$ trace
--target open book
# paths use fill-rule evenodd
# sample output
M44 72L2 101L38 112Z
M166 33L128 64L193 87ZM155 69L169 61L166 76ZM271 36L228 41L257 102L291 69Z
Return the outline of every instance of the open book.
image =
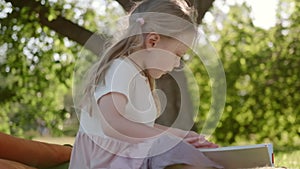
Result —
M273 167L274 165L274 161L273 146L270 142L265 144L260 144L241 146L233 146L216 148L198 149L202 152L209 158L214 161L221 165L226 169L248 168L266 167L267 166Z

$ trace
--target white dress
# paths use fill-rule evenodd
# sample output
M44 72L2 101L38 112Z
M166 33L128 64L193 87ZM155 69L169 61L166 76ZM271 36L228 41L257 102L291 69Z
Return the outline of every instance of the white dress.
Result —
M80 116L80 128L77 134L71 157L69 169L98 169L102 168L117 169L128 169L151 168L156 169L163 168L169 165L176 164L184 164L219 167L218 165L208 159L199 151L192 146L183 142L179 139L168 135L162 135L161 137L136 144L132 144L109 137L104 134L101 125L101 111L97 113L92 113L92 117L86 112L82 112ZM147 125L153 127L157 112L154 100L146 77L142 76L131 61L132 60L119 58L113 61L106 74L105 79L105 84L100 84L97 88L94 94L96 101L103 96L111 92L117 92L126 96L128 101L126 106L125 111L122 115L129 120Z

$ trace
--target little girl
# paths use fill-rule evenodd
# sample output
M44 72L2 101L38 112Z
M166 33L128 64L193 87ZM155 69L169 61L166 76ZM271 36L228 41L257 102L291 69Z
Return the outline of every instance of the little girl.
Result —
M179 66L181 58L189 48L197 32L191 16L191 10L184 0L145 0L138 4L129 17L129 25L124 35L106 50L99 61L91 68L81 105L80 128L73 148L70 165L70 169L98 169L102 168L117 169L146 169L150 168L159 169L169 167L192 168L223 168L202 154L197 148L202 147L217 147L217 145L209 142L202 136L194 132L177 129L155 124L155 120L161 112L160 100L155 92L155 80Z

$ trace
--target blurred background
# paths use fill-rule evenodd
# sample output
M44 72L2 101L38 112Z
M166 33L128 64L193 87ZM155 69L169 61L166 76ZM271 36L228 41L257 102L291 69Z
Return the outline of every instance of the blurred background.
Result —
M226 102L222 116L212 136L211 140L223 146L251 144L266 142L274 143L275 153L275 162L280 166L286 166L290 168L299 168L300 142L300 0L267 0L263 1L253 0L200 0L188 2L198 8L198 17L199 29L205 33L210 43L215 49L224 67L226 78ZM127 14L133 3L125 0L39 0L0 0L0 131L6 133L23 138L66 143L72 143L78 128L78 121L75 111L72 97L73 73L76 61L82 53L87 56L95 57L102 49L104 40L110 37L116 28L114 21L119 17ZM200 102L197 117L187 116L195 123L193 130L200 132L211 103L211 86L209 77L204 64L196 56L187 62L187 66L191 69L199 87ZM176 86L170 88L171 77L165 77L157 82L159 88L167 92L170 103L163 115L157 122L168 125L172 123L176 117L181 101L176 90ZM188 105L186 109L188 114L192 111L189 107L193 106L194 87L189 82L189 77L182 71L182 80L186 85ZM93 38L87 41L94 34Z

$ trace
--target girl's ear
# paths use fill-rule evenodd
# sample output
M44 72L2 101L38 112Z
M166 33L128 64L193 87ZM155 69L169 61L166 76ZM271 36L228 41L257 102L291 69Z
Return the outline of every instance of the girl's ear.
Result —
M151 32L149 33L148 33L145 39L145 43L146 49L155 47L160 40L160 35L155 32Z

